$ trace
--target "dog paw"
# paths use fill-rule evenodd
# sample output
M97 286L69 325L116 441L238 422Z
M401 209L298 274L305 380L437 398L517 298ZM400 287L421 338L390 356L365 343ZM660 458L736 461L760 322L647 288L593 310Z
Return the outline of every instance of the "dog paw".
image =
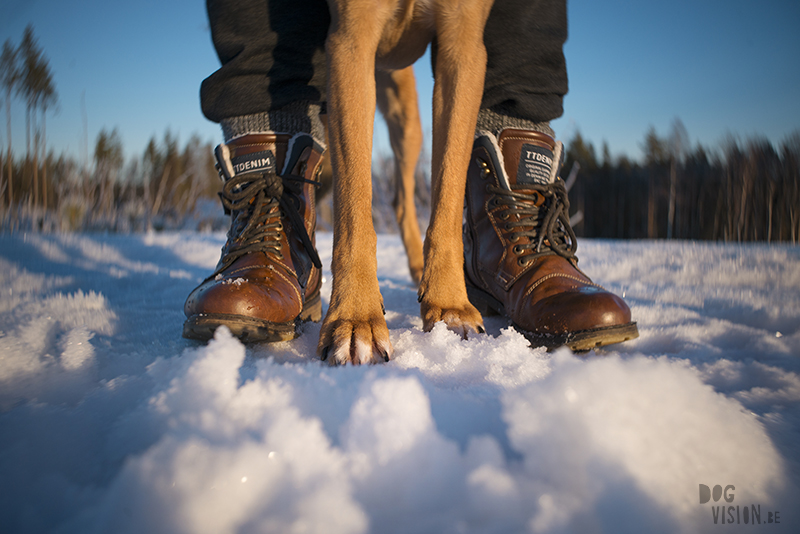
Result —
M431 331L437 322L444 321L448 329L457 333L464 339L467 339L470 332L477 333L485 333L481 314L467 301L464 305L453 307L442 307L430 304L423 299L421 302L421 313L423 321L423 330L427 332Z
M382 314L376 317L356 320L330 317L330 312L322 326L318 348L320 358L332 366L350 363L355 365L371 363L381 363L388 362L393 354L393 348L390 341L389 332Z

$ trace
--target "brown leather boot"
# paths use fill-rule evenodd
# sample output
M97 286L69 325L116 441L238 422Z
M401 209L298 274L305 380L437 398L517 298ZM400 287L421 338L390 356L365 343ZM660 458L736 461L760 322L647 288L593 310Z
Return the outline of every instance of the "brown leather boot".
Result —
M563 182L558 176L562 145L544 133L505 128L497 139L490 133L476 138L468 171L464 233L465 272L469 300L484 314L498 313L506 316L536 346L556 347L565 345L574 351L586 351L598 346L621 342L638 337L638 330L624 301L591 281L577 266L575 235L569 224L567 193Z
M227 240L214 273L188 296L184 309L187 319L184 324L183 337L209 340L219 326L226 325L241 341L281 341L296 338L298 325L305 320L321 320L321 264L315 248L314 235L316 221L315 200L316 174L324 150L308 135L259 134L240 137L228 144L216 147L217 165L224 183L220 198L232 221Z

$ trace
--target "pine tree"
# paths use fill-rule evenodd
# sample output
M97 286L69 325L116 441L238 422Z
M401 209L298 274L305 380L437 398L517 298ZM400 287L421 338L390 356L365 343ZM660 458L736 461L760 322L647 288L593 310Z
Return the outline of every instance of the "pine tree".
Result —
M669 154L667 142L658 137L654 127L651 126L646 135L642 148L644 152L646 164L649 170L649 177L647 211L647 236L652 239L658 237L657 212L657 208L658 202L656 174L659 168L665 165L669 159Z
M0 60L0 83L5 91L5 96L7 128L7 140L8 144L6 161L7 169L6 173L8 198L9 208L13 203L13 192L12 159L11 149L12 143L11 120L11 103L12 93L17 92L21 76L18 61L18 54L16 49L8 40L4 43Z
M48 62L39 46L30 24L24 30L19 50L22 60L23 69L20 89L26 103L26 143L28 158L33 157L33 205L37 205L39 181L38 176L39 152L39 146L42 133L37 125L37 112L41 109L43 113L43 121L46 114L47 109L56 105L57 97ZM42 184L42 200L47 201L46 184ZM33 152L31 148L31 141L33 141Z
M676 118L673 122L672 129L669 140L670 181L669 190L668 211L667 238L671 240L674 231L678 174L678 168L682 163L688 148L689 143L687 130L680 119Z
M110 134L104 127L98 135L94 153L95 167L95 177L99 190L96 208L107 220L111 220L114 210L114 188L119 171L124 163L122 142L116 127Z
M43 190L43 203L46 210L48 203L47 186L48 182L47 177L47 166L46 119L47 111L57 105L57 95L52 77L46 62L40 66L44 69L44 73L42 77L42 86L40 90L40 95L39 106L41 110L41 130L42 148L41 152L43 165L43 174L42 178Z

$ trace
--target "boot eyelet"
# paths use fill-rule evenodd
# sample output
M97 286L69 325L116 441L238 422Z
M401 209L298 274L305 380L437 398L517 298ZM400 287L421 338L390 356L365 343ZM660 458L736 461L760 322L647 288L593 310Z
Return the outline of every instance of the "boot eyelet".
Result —
M526 258L519 258L518 261L518 265L522 266L523 267L527 267L530 263L532 261Z
M519 245L515 245L517 246L514 246L512 250L513 250L514 254L517 255L521 254L522 250L522 249Z

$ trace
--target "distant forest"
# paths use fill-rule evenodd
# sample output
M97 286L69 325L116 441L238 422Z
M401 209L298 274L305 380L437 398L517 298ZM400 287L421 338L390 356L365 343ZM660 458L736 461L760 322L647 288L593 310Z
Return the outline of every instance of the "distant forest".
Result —
M88 139L81 160L67 154L56 155L46 147L46 117L59 104L56 89L45 54L38 46L32 27L27 27L18 47L6 40L0 58L0 95L7 121L5 145L0 151L0 231L102 231L123 232L165 229L224 229L227 225L215 195L221 186L213 162L212 146L193 136L182 145L168 130L160 140L153 136L143 153L124 161L120 132L103 128L90 150ZM732 137L718 147L688 146L688 133L678 119L663 138L651 127L641 144L645 159L639 163L626 157L612 158L605 144L598 156L593 145L577 133L567 143L563 176L574 175L569 195L573 225L578 236L609 238L663 238L732 241L783 241L796 243L800 234L800 129L777 146L764 139L739 140ZM377 232L396 232L391 205L395 167L391 155L382 154L373 163L373 217ZM12 152L11 102L19 98L26 106L26 152L20 156ZM430 204L429 156L421 155L416 194L423 226L426 222ZM332 227L330 197L319 202L319 224L324 230Z
M676 120L669 135L662 138L651 128L642 143L644 162L633 162L624 157L612 161L605 146L599 159L593 147L578 134L568 143L565 170L578 163L578 177L569 195L573 208L570 212L582 214L582 221L574 226L578 236L613 238L665 238L734 241L788 241L796 244L800 233L800 131L796 131L776 147L765 139L738 140L731 137L715 151L699 145L693 148L687 146L688 135L680 121Z

